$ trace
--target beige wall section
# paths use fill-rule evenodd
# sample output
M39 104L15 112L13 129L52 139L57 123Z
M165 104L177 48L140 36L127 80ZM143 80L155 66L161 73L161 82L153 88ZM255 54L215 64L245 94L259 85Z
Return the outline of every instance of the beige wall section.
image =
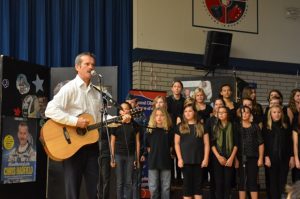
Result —
M134 40L133 48L143 48L159 50L163 50L177 52L194 53L198 54L203 53L205 42L203 37L207 34L203 29L192 27L192 0L134 0L134 30L133 34ZM203 49L199 48L200 45Z
M192 26L192 0L134 0L134 27L133 32L134 48L141 48L199 54L203 54L206 40L206 29ZM287 19L285 9L292 6L300 8L300 1L296 0L258 0L259 4L259 34L253 34L233 32L233 39L231 53L231 57L283 62L292 63L300 63L300 58L299 54L300 50L300 18L296 20Z
M174 77L204 76L206 72L202 70L198 70L188 66L169 65L163 64L154 63L146 62L134 62L133 65L133 89L137 89L156 90L166 91L170 92L170 85ZM257 100L261 103L265 104L268 101L266 101L268 93L271 89L277 89L281 91L284 97L284 103L288 102L291 90L295 88L297 83L299 88L300 85L300 78L295 75L285 75L268 73L254 72L240 71L236 71L236 75L246 81L250 82L254 82L258 84L257 93ZM231 70L215 70L215 76L232 76L233 74Z

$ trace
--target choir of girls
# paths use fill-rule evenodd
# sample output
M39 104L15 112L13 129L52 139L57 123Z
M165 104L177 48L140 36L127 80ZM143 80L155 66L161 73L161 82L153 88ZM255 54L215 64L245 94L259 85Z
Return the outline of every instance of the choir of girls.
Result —
M134 163L134 159L148 162L148 182L152 199L160 198L165 199L171 198L171 185L178 185L178 179L183 179L182 190L182 195L184 199L195 198L203 198L204 186L208 181L210 189L210 198L221 199L228 199L232 197L233 186L238 190L238 198L243 199L250 198L255 199L259 198L258 173L260 167L264 167L267 199L279 199L283 197L289 169L292 169L292 178L293 182L300 180L299 140L300 118L299 114L300 108L300 89L294 89L291 93L288 106L283 106L283 97L280 91L274 89L270 91L267 99L268 103L264 112L262 107L256 100L256 89L249 87L244 88L240 101L237 103L233 100L231 87L228 83L221 86L219 92L219 97L215 99L212 105L205 103L206 96L204 90L199 88L191 92L192 96L182 96L183 86L182 81L173 81L171 89L172 93L169 97L157 96L153 102L153 110L150 116L144 143L139 143L139 132L134 121L130 118L124 123L113 131L111 141L113 158L111 163L112 167L116 167L117 189L118 198L130 198L132 181L131 177L134 164L138 166L140 161ZM123 103L121 114L129 114L130 104ZM139 150L140 144L145 145L145 150L141 156L135 152Z

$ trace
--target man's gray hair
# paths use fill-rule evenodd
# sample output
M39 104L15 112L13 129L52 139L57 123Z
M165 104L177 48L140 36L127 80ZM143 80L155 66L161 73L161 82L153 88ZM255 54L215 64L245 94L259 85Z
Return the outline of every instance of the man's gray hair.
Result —
M81 58L83 56L89 56L93 58L95 61L96 59L96 58L94 54L90 52L83 52L79 54L78 54L75 59L75 65L80 65L82 61Z

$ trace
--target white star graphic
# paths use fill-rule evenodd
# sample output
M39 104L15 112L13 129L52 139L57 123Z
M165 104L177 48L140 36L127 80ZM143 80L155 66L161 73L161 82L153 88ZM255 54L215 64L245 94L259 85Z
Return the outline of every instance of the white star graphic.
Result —
M31 82L36 86L36 94L39 90L43 91L43 86L42 85L44 81L45 80L40 79L38 75L37 73L36 78L36 80Z

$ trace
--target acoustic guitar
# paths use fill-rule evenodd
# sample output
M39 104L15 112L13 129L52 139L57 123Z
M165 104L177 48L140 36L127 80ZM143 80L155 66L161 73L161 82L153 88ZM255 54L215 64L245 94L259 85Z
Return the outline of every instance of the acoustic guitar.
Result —
M40 140L48 156L52 159L56 161L61 161L70 157L76 153L83 146L97 142L99 139L99 135L98 128L105 125L113 123L120 123L122 120L122 116L116 117L103 122L95 123L93 118L90 114L86 114L86 113L79 116L89 120L91 125L89 125L85 128L74 127L61 124L50 119L44 124L41 130L40 136ZM143 111L140 109L131 109L130 114L133 118L138 116Z

